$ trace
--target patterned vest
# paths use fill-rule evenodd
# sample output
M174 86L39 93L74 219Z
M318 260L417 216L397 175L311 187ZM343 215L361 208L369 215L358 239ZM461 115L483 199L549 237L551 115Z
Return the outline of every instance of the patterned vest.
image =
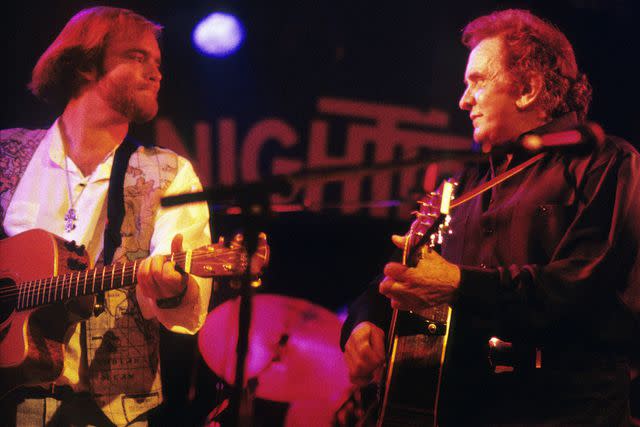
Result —
M81 380L86 382L94 398L109 419L118 425L125 425L162 402L159 356L159 325L155 319L150 321L143 318L136 301L135 288L109 291L105 295L105 309L101 314L86 321L84 329L86 341L87 372L80 372ZM167 149L139 147L130 158L124 182L125 217L121 228L122 244L115 252L113 262L143 258L149 255L150 242L154 229L154 218L160 199L177 174L178 156ZM0 140L0 220L1 224L14 192L31 158L46 132L42 130L10 129L2 132Z

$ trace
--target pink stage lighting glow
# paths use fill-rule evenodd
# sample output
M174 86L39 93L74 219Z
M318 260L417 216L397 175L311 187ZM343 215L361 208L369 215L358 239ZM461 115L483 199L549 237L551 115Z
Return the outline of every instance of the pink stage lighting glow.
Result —
M207 55L219 57L223 57L231 54L237 50L241 43L244 37L244 31L238 19L232 15L224 13L217 12L208 16L197 24L193 32L193 41L198 50Z

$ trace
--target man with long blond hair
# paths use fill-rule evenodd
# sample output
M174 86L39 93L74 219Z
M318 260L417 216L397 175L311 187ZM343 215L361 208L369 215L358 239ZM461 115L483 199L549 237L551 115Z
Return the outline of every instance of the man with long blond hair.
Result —
M18 426L51 425L146 425L150 411L162 403L159 361L158 324L174 332L193 334L201 327L206 316L212 281L187 274L160 255L189 249L211 243L208 210L204 203L169 209L160 208L159 201L165 195L201 190L201 184L189 162L171 151L137 143L127 136L130 123L142 123L152 119L158 112L157 96L161 81L160 26L129 10L109 7L96 7L80 11L72 18L39 60L34 68L30 88L35 96L64 107L62 114L48 130L8 129L1 133L0 156L3 165L0 192L0 231L5 236L14 236L29 229L40 228L86 248L92 264L139 260L135 288L106 291L101 298L102 308L72 328L65 339L63 372L55 382L17 389L15 419ZM2 413L3 423L14 415Z
M342 341L352 382L361 386L379 378L385 361L385 331L390 321L390 308L415 311L439 305L451 306L453 315L439 398L437 425L466 426L504 425L515 426L626 426L630 420L629 399L630 367L640 350L640 155L631 145L617 137L593 138L592 146L550 150L539 155L517 148L526 134L552 134L577 128L584 123L592 92L586 76L579 72L571 44L558 28L524 10L503 10L475 19L465 27L461 41L470 49L464 80L466 87L458 106L469 113L475 141L487 147L494 147L488 166L471 167L461 175L459 195L475 189L507 171L521 171L452 210L452 234L444 240L442 255L426 250L415 267L392 262L384 266L384 276L354 303L343 329ZM500 357L491 357L490 346L506 350ZM393 235L393 242L402 249L406 239ZM403 393L419 393L429 385L419 385ZM411 409L433 413L434 407Z

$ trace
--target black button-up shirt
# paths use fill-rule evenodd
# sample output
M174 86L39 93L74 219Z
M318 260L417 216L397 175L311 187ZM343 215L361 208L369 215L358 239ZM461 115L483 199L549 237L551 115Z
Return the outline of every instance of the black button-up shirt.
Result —
M490 198L480 196L457 208L451 224L454 234L443 246L443 256L462 266L462 280L459 288L457 305L462 305L465 312L493 323L491 332L510 340L525 340L533 345L572 346L576 344L599 345L624 352L634 345L632 309L640 313L640 156L628 143L608 138L600 149L570 153L559 151L549 153L542 160L492 189ZM464 192L488 180L493 175L490 167L472 169L461 178ZM540 132L560 131L577 125L574 115L570 114L547 125ZM509 168L524 160L526 156L515 154Z
M447 409L442 413L455 419L457 410L465 411L470 420L491 419L490 411L506 413L504 421L526 423L534 419L536 411L562 423L591 419L588 400L595 393L601 393L612 407L626 402L624 392L628 384L628 367L613 363L611 369L603 369L601 364L613 360L626 361L639 351L638 318L640 311L640 154L627 143L617 138L609 137L597 149L548 152L544 158L517 175L452 211L452 234L443 244L443 257L461 266L461 281L453 307L454 316L444 380L443 402ZM508 385L492 381L487 364L487 341L493 335L512 342L520 349L542 349L542 364L553 376L510 379ZM343 328L342 345L355 325L366 319L387 328L390 310L388 300L377 293L377 281L354 303ZM491 179L505 160L493 159L491 164L468 169L461 177L460 195ZM537 130L542 133L565 130L578 125L575 114L568 114ZM546 395L546 402L570 399L556 411L538 410L540 403L530 397ZM515 153L509 163L509 169L527 159L532 154ZM602 411L610 422L625 411L621 408ZM594 379L594 387L584 386L570 378Z

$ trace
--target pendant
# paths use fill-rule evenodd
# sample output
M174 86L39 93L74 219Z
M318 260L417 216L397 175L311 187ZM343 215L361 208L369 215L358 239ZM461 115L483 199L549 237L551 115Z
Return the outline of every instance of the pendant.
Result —
M66 232L70 232L76 228L75 222L77 218L76 212L74 208L70 208L67 212L64 217L65 223L65 230Z

